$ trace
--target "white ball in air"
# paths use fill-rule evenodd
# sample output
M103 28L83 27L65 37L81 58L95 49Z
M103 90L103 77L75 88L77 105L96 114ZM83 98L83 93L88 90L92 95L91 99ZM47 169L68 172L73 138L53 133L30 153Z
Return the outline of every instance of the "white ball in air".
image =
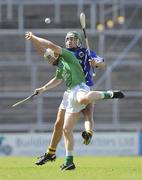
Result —
M45 22L46 24L50 24L51 23L51 19L49 18L45 18Z

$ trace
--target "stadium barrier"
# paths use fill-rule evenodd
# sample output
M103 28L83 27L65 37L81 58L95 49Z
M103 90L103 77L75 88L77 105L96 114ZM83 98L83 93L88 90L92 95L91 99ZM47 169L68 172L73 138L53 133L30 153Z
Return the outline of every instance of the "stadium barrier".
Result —
M142 155L142 131L139 135L139 155Z
M133 156L142 155L142 133L134 132L97 132L91 143L87 146L83 145L82 142L81 133L76 133L75 136L75 141L76 139L75 146L75 155L79 156L82 155L90 156L88 155L102 156L100 155L107 156ZM27 134L26 133L20 134L16 134L11 133L13 134L0 134L0 156L4 156L8 155L15 156L37 156L41 155L45 153L51 137L51 133L41 133L37 134L33 133ZM62 157L65 155L64 144L63 139L58 146L57 155L58 157Z

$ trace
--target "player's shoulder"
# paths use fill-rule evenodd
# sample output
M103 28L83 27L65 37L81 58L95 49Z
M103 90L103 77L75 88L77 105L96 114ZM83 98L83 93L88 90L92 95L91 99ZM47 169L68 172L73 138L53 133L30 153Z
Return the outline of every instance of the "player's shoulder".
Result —
M87 49L84 47L80 47L76 49L78 50L76 51L81 51L86 52Z
M85 53L89 52L88 51L87 48L83 47L81 47L77 49L77 51L81 51ZM90 51L91 53L96 55L96 52L92 49L90 49Z
M90 48L90 52L96 54L95 50L91 49Z
M65 48L62 48L62 55L69 55L73 53L69 50Z
M97 57L97 55L95 51L91 49L90 51L91 57Z

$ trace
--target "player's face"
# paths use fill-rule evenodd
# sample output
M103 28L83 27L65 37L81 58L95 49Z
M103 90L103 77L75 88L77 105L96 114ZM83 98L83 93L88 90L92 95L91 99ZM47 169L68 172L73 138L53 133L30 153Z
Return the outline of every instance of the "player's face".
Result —
M67 37L66 40L65 44L66 42L66 48L77 48L77 39L73 37Z

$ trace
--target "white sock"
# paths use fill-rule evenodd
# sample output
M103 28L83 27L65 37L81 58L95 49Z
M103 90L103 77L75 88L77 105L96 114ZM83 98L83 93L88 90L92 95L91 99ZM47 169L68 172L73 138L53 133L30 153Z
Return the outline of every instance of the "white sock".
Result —
M68 151L67 149L66 154L66 156L73 156L73 151Z

